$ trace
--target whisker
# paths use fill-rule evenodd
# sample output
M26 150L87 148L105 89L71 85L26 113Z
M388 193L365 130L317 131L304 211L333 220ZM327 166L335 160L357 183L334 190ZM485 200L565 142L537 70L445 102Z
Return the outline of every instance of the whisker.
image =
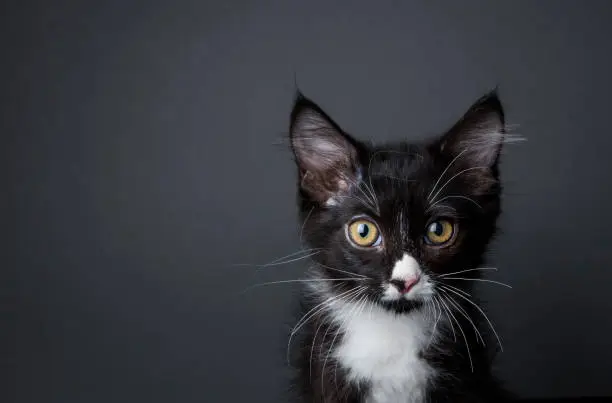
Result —
M447 277L446 277L443 279L448 280L456 280L473 281L477 281L491 283L501 285L508 288L512 288L513 287L505 283L493 280L484 279L470 278Z
M303 245L303 234L306 223L312 213L314 209L314 206L313 206L305 218L302 224L300 231L300 245Z
M450 317L447 312L448 311L445 311L447 318L449 321L453 335L453 338L455 342L457 341L456 334L454 328L453 323ZM440 297L437 298L441 309L443 308L443 302ZM445 304L444 305L445 307Z
M310 376L312 379L312 365L314 348L318 332L323 324L326 322L323 319L317 328L311 347L309 363L310 371ZM348 294L346 294L340 298L331 298L337 300L342 301L352 297L359 294L359 292L365 289L365 287L356 287L350 291ZM324 343L324 340L328 332L330 327L328 326L327 330L323 336L322 343Z
M349 295L357 289L362 287L356 286L349 290L341 293L341 294L327 298L322 302L318 304L313 308L303 315L300 319L292 329L288 340L287 349L287 361L290 365L290 346L294 335L311 319L328 306L331 301L341 298L346 295Z
M367 190L371 197L373 201L376 208L376 212L379 213L379 202L375 192L371 183L371 179L370 177L368 178L369 186L368 185L363 179L361 172L360 174L360 184L363 184L363 187ZM368 172L368 177L369 175L369 170Z
M496 337L500 347L500 348L503 353L503 347L500 338L495 329L492 323L489 319L488 317L482 309L474 302L470 299L450 289L448 289L449 292L453 292L454 293L465 300L471 304L484 316Z
M347 194L345 195L335 195L334 194L333 199L353 199L357 201L358 203L371 209L377 212L377 208L369 202L368 202L354 194Z
M464 149L455 157L450 162L439 177L432 188L432 189L427 197L427 200L430 200L432 194L436 189L437 186L444 175L456 160L463 154L468 150Z
M451 196L446 196L432 204L426 209L426 212L430 211L433 207L447 199L452 198L459 198L464 199L471 202L472 203L482 210L483 208L481 205L474 200L470 198L465 196L455 195L449 195Z
M303 256L296 258L294 258L289 260L279 261L274 262L258 266L256 267L261 268L270 267L275 266L282 265L294 262L308 258L315 255L322 252L320 251L322 250L318 250Z
M372 204L376 212L379 213L379 209L378 200L375 194L367 185L362 179L359 184L357 186L358 188L365 197L372 201ZM368 191L369 195L363 190L364 187L367 191ZM360 186L363 185L363 188Z
M291 261L281 262L285 259L290 258L303 253L312 253L306 257L312 256L323 251L323 248L312 248L310 249L300 250L287 255L276 259L264 264L256 264L236 263L231 266L249 266L257 268L261 268L271 266L283 264L293 262ZM304 257L300 257L299 259L306 258Z
M373 309L375 306L375 302L370 301L370 310L368 316L371 320L372 317Z
M391 175L385 174L380 174L375 176L376 177L381 177L388 178L404 182L409 183L413 183L418 181L416 180L407 179Z
M321 266L330 270L331 270L347 274L351 275L368 279L372 279L370 277L356 273L351 272L335 268L317 262L317 265Z
M294 326L291 331L291 335L296 334L299 330L310 318L310 317L315 315L322 310L328 307L329 303L334 300L342 297L345 295L349 294L356 289L360 288L362 287L356 286L349 290L341 293L335 296L327 298L322 302L318 304L306 313L302 317Z
M366 205L372 207L375 211L379 212L378 205L376 199L371 197L367 195L358 182L347 176L343 174L340 170L336 168L332 168L336 171L343 180L345 180L351 184L353 188L357 188L365 198L369 202L365 202L360 198L355 195L352 196L356 198ZM363 181L360 182L363 183Z
M468 357L470 362L470 366L473 373L474 369L468 342L467 343L467 338L461 326L461 325L454 315L450 309L446 304L442 298L441 300L444 304L448 310L448 311L452 317L455 321L464 339L465 345L468 353ZM443 298L445 297L440 296Z
M354 311L352 317L357 317L355 316L360 315L364 312L363 311L367 305L368 301L367 295L364 295L360 304L360 308L357 309L359 310ZM338 366L337 363L334 369L334 381L337 386L337 370ZM333 343L332 341L332 345L333 347Z
M418 157L422 160L424 160L423 156L417 153L407 151L389 150L378 150L373 153L370 156L368 164L367 173L370 186L370 187L373 191L373 189L371 178L372 180L371 172L371 165L374 158L377 154L386 153L393 153L411 155L417 157ZM377 208L378 206L378 199L377 201ZM400 180L402 179L400 178L396 178Z
M479 166L477 167L473 167L465 169L456 174L452 177L442 186L440 188L431 199L431 200L435 200L436 198L445 187L457 177L466 172L477 169L488 169L488 167L483 166Z
M448 302L454 306L470 323L475 331L477 338L481 341L483 346L485 346L485 342L480 332L468 314L454 299L454 298L443 289L439 290L442 291L448 298Z
M323 365L322 370L322 374L326 373L325 372L325 369L328 359L336 339L341 329L341 325L338 325L338 328L336 333L329 348L325 359ZM353 301L358 298L362 298L360 293L358 293L357 296L352 298L351 300L346 303L349 304ZM351 311L348 312L351 313L356 309L357 305L358 304L356 304L352 306ZM323 381L322 384L322 393L324 394L325 383ZM343 325L348 319L348 315L343 322Z
M370 188L373 189L371 173L371 165L373 156L377 153L375 152L370 156L367 173L368 179L369 185L370 183Z
M498 270L497 268L489 267L485 267L481 268L475 268L464 270L459 271L450 273L445 273L441 275L436 276L439 278L441 278L446 277L452 275L459 274L467 272L475 271Z
M447 284L442 283L434 281L435 284L439 285L443 285L446 287L448 287L453 289L469 297L471 297L471 295L470 293L460 289L460 288Z
M357 278L328 278L324 279L300 279L284 280L255 284L251 286L246 288L242 293L243 293L251 289L263 286L270 285L290 283L314 282L339 281L346 281L350 280L357 281L364 281L367 279Z
M325 320L321 320L315 332L311 347L309 362L309 377L312 381L312 366L313 356L314 346L315 346L318 333L321 327L325 322Z
M426 300L424 304L426 320L427 322L431 321L432 310L431 307L430 301ZM433 317L435 318L435 314Z
M438 323L442 315L442 309L440 308L439 314L436 310L436 305L435 305L437 301L434 299L432 299L432 306L434 310L434 317L438 316L434 323L434 326L431 333L430 339L427 345L429 349L429 347L435 336L435 331L436 333Z

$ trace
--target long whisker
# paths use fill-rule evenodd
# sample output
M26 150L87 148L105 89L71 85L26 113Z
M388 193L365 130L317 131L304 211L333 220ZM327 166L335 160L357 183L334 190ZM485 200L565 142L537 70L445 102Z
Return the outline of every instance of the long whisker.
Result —
M290 347L293 337L308 321L314 317L320 312L328 307L331 302L338 299L342 299L343 297L351 295L354 292L363 287L356 286L356 287L335 296L330 297L325 299L324 301L317 305L306 313L302 317L296 324L291 331L288 341L287 346L287 359L288 365L290 362Z
M370 186L371 189L373 189L371 173L371 165L373 156L377 153L375 151L370 157L368 167L367 176L368 174L368 179Z
M476 271L481 271L492 270L496 271L498 269L496 268L492 268L485 267L481 268L475 268L464 270L459 271L450 273L446 273L441 275L436 276L440 278L446 277L452 275L459 274L467 272Z
M377 177L382 177L396 180L408 183L413 183L418 181L416 180L408 179L395 176L386 174L382 174L378 175L374 175Z
M471 304L481 313L488 323L496 337L500 347L500 348L503 353L503 347L501 341L501 340L492 323L489 319L488 317L482 309L474 302L470 299L450 289L447 291L452 292L465 300Z
M377 213L379 213L379 204L378 199L371 183L371 178L369 178L369 186L361 177L361 182L360 182L368 192L370 195L373 201L376 208Z
M303 234L306 223L314 210L314 206L313 206L305 218L302 224L300 231L300 245L303 245Z
M482 210L483 208L481 205L474 200L466 196L454 195L448 195L450 196L446 196L432 204L426 209L426 212L430 211L433 207L447 199L452 198L457 198L464 199L472 203Z
M294 256L303 253L307 253L320 250L323 248L310 248L308 249L302 249L287 255L280 257L269 262L266 264L274 263Z
M470 293L460 289L460 288L447 284L442 283L435 281L433 282L438 285L443 285L446 287L448 287L457 291L469 297L471 297L471 295Z
M360 203L361 204L373 210L378 211L376 207L370 202L366 201L362 198L354 194L348 194L344 195L334 195L333 198L336 199L353 199Z
M512 286L508 285L508 284L493 280L472 278L467 278L449 277L445 277L445 280L456 280L473 281L477 281L491 283L501 285L508 288L512 288Z
M445 311L447 318L449 321L453 335L453 338L456 343L456 339L457 341L456 334L454 328L453 323L447 311ZM439 296L437 299L441 310L442 310L443 307L445 307L445 305L441 299ZM444 304L444 306L442 305Z
M310 249L300 250L287 255L276 259L270 262L263 264L247 264L241 263L233 264L233 266L249 266L257 268L261 268L278 265L289 263L293 262L295 260L289 260L287 261L285 260L304 253L309 255L297 258L297 260L304 259L304 258L312 256L321 252L324 248L312 248Z
M464 149L455 157L451 161L444 170L437 180L432 188L432 189L427 197L427 200L430 200L432 194L436 189L437 186L444 175L456 160L463 154L468 150Z
M321 327L325 322L325 320L321 320L315 332L313 340L311 345L309 363L309 377L312 381L312 366L313 356L314 346L315 346L318 333Z
M343 270L331 267L317 262L318 265L328 269L331 270L347 274L355 276L364 278L371 279L370 277L356 273Z
M260 268L275 266L286 264L294 262L308 258L315 255L322 252L320 251L322 250L318 250L303 256L302 256L288 260L274 262L258 266Z
M368 301L367 295L364 295L360 304L360 308L356 311L355 310L352 316L353 317L355 317L362 314L364 310L367 305ZM336 364L334 370L334 381L337 386L337 372L338 364ZM333 341L332 343L332 348L333 346Z
M413 152L393 150L378 150L371 154L369 159L367 171L368 178L371 190L373 191L371 169L371 165L374 158L377 154L382 153L393 153L410 155L418 157L422 160L425 158L421 155ZM400 180L404 180L401 178L394 178ZM378 200L376 198L377 204L378 208ZM408 182L414 182L409 180Z
M428 322L432 320L432 310L430 301L426 300L424 304L424 306L426 313L425 312L426 317L426 321ZM433 314L433 318L435 318L435 314Z
M359 278L327 278L323 279L300 279L284 280L255 284L251 286L246 288L242 293L243 293L251 289L263 286L280 284L291 283L313 282L340 281L346 281L350 280L357 281L364 281L367 279Z
M335 341L341 328L341 325L338 325L338 329L331 343L324 361L322 369L322 374L324 374L325 373L325 369L327 362ZM349 304L356 299L361 297L362 293L358 293L356 297L353 297L351 301L347 302ZM358 305L358 303L352 305L351 311L349 311L349 315L350 314L355 310ZM322 382L322 392L324 395L325 382ZM343 325L348 319L348 315L343 322Z
M474 369L468 342L467 343L467 338L462 328L460 323L456 318L448 306L444 303L444 297L440 296L443 298L441 300L444 304L448 310L448 311L452 317L455 321L464 339L465 345L468 353L468 357L470 362L470 366L473 373Z
M356 181L352 181L352 183L353 187L357 188L361 193L371 204L377 212L379 211L376 196L368 189L366 184L361 179L359 183ZM366 189L370 195L367 194L361 186L363 184L364 189L365 187Z
M359 294L366 287L355 287L348 293L339 298L335 297L331 298L333 300L343 301ZM312 377L312 365L314 348L316 340L317 335L321 327L325 322L325 320L321 320L321 322L317 328L311 347L309 363L310 373L310 377ZM323 337L323 342L329 330L329 325L327 330ZM328 301L328 305L332 302ZM323 307L327 309L327 306Z
M370 196L369 197L372 201L373 206L375 207L374 210L379 214L380 210L377 196L376 195L372 188L368 187L367 183L362 180L361 179L360 185L362 184L363 186L367 191ZM366 195L365 191L359 185L359 188L364 196Z
M453 176L442 186L440 188L435 194L432 198L432 203L444 188L457 177L466 172L477 169L488 169L488 167L482 166L476 166L478 167L473 167L465 169L461 171Z
M437 301L433 298L431 301L434 311L434 317L437 316L437 319L435 320L433 328L431 334L430 339L427 346L429 347L435 336L437 328L438 323L442 315L442 309L440 308L439 314L436 309L436 305Z
M475 324L469 316L467 312L453 299L451 295L446 292L447 291L443 289L439 290L444 293L448 298L448 302L454 306L470 323L475 331L477 338L481 341L483 346L485 346L485 342L480 332Z
M364 186L368 189L369 193L371 193L373 197L375 202L376 211L379 215L380 213L380 207L378 198L374 189L372 185L370 183L369 187L364 181Z
M332 300L338 299L348 294L361 287L355 286L349 290L341 293L335 296L327 298L322 302L318 304L301 317L301 318L294 326L291 331L291 336L297 333L302 326L307 323L311 316L315 316L319 312L327 307Z

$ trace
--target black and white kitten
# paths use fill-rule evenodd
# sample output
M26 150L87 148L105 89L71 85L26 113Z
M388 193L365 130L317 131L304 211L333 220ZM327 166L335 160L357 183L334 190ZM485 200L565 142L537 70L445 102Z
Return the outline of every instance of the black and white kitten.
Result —
M498 402L504 400L504 394L491 373L490 352L485 345L493 345L488 320L474 298L471 285L479 278L487 245L495 233L500 207L499 156L505 137L503 109L495 91L480 98L448 132L428 143L418 144L401 143L373 146L357 140L345 132L314 102L298 93L291 116L290 141L298 168L299 206L302 225L302 239L312 253L313 269L302 299L302 319L291 333L295 345L300 393L307 402L358 402L379 403L414 402Z

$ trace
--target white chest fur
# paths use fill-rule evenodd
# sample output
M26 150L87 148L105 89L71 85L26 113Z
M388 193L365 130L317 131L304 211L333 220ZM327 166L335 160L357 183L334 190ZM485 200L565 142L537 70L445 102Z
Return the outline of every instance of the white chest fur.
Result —
M350 378L355 381L368 381L371 387L367 403L416 402L423 401L428 380L434 375L434 370L419 356L419 352L430 342L433 325L421 311L416 311L406 315L398 315L377 306L370 306L364 309L355 308L347 304L332 307L332 316L345 333L335 350L335 357L339 364L348 370Z

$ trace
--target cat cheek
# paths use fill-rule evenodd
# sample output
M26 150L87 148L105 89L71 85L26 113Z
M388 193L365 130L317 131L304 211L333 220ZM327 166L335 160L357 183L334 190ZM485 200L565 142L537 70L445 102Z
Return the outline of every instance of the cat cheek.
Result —
M427 248L428 250L423 254L423 258L428 268L435 272L440 272L445 264L452 262L458 249L452 245L447 247L433 248Z

